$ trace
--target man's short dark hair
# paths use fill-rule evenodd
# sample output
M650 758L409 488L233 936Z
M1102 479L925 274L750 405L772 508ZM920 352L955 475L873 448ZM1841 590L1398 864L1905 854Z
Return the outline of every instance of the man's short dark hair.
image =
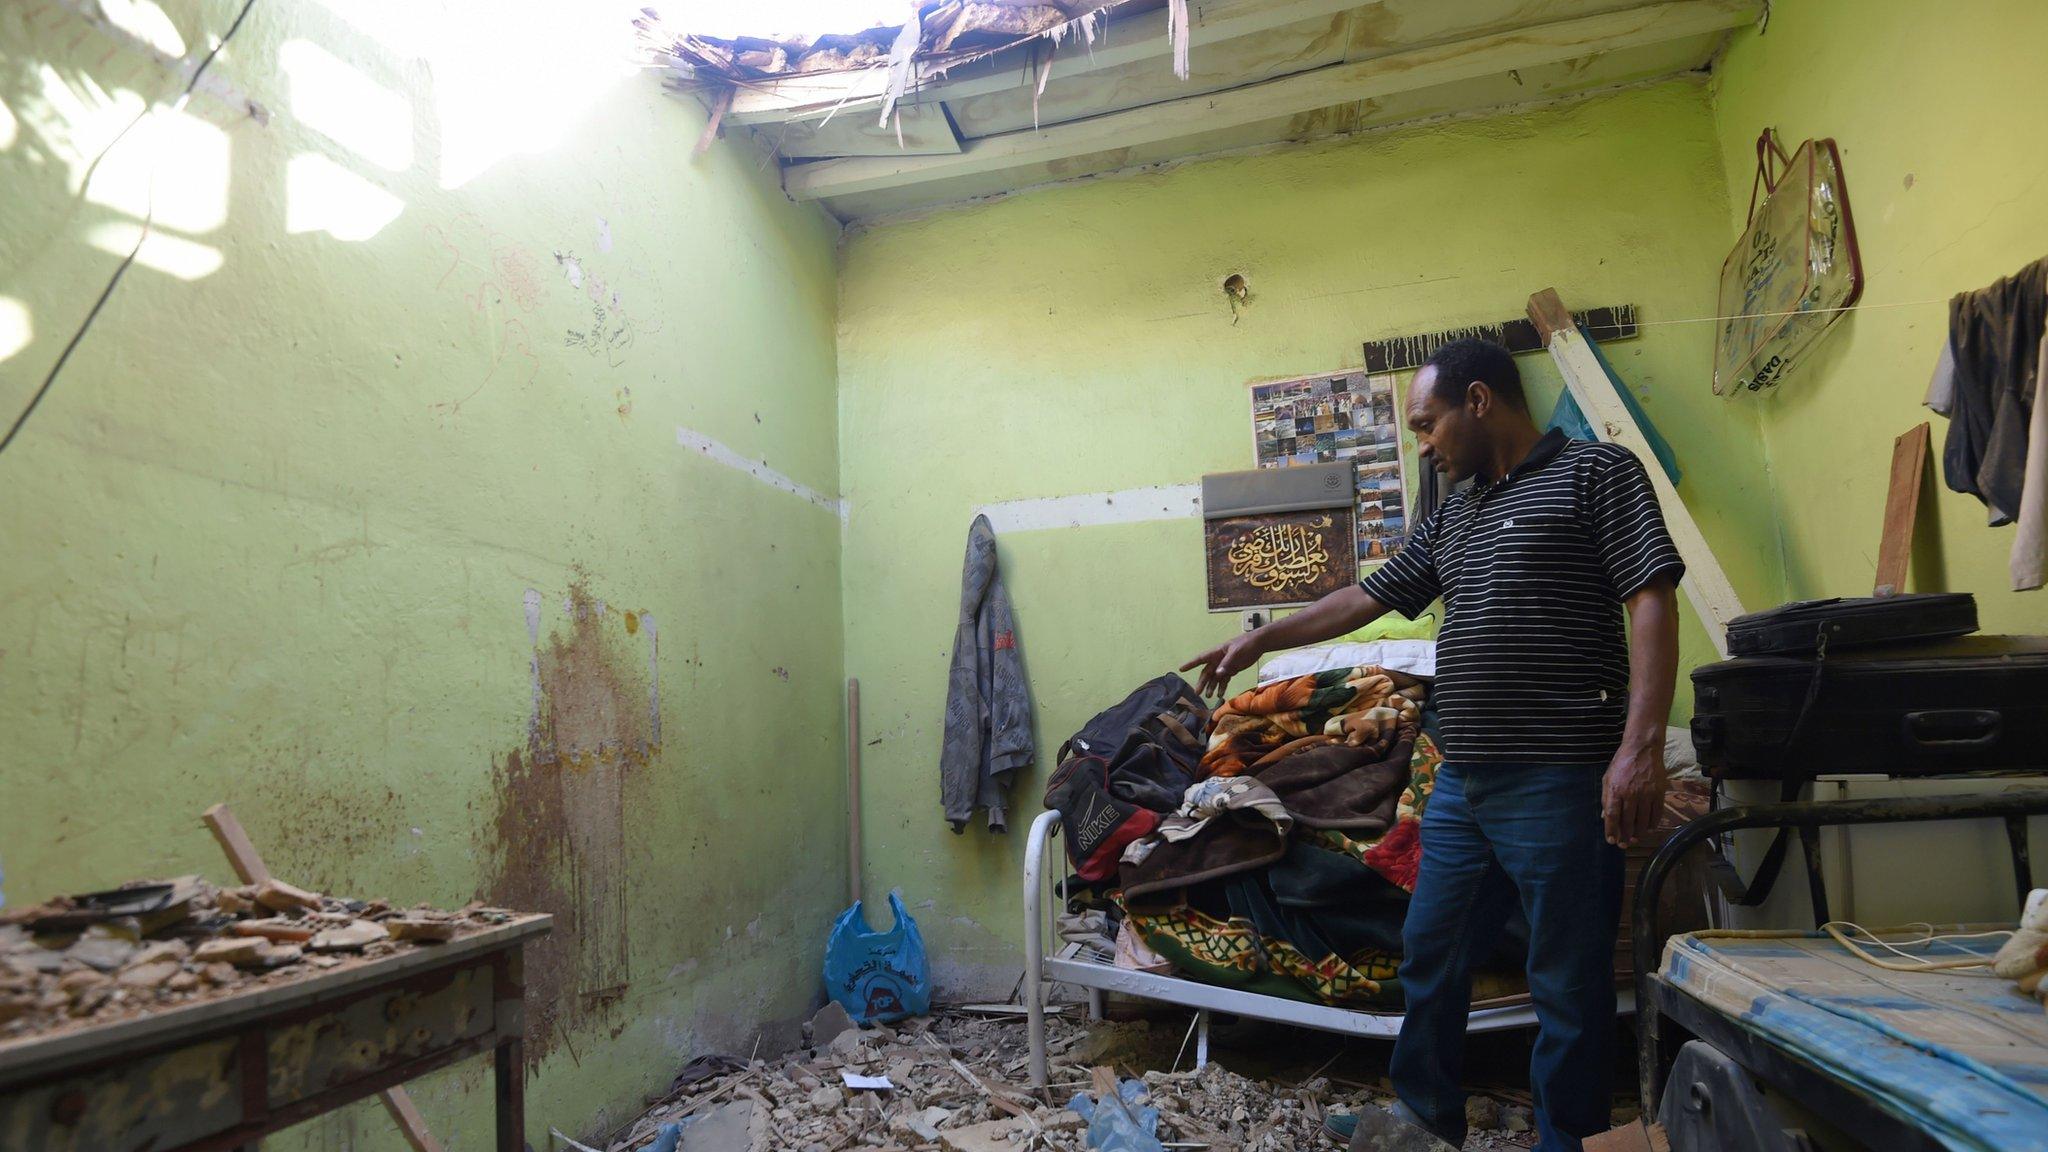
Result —
M1477 381L1485 383L1499 399L1517 409L1526 410L1527 405L1520 375L1511 353L1502 345L1485 339L1473 337L1454 340L1440 347L1425 362L1437 372L1433 390L1436 396L1447 403L1460 404L1470 383Z

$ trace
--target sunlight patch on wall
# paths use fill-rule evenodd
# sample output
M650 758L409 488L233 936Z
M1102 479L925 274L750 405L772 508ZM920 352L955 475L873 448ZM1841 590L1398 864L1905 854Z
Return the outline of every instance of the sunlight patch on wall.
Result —
M219 227L227 220L231 145L227 132L189 113L160 109L122 140L91 175L86 200L140 219L151 211L152 177L154 182L154 220L158 225L189 233L203 233Z
M294 234L323 231L340 240L358 242L373 238L402 212L405 202L324 156L316 153L300 153L287 164L286 232Z
M6 361L28 345L34 336L30 314L25 304L15 298L0 296L0 362Z
M291 108L294 118L368 161L395 173L410 168L413 160L412 107L408 98L370 79L353 66L307 40L291 40L280 48L279 61L289 80Z
M4 100L0 100L0 151L4 151L12 147L19 135L19 122Z
M221 267L224 257L216 248L167 234L160 229L153 229L136 257L136 263L182 280L191 281L210 275ZM139 223L113 222L94 227L88 234L88 241L92 246L110 254L124 257L134 248L142 230Z
M183 57L186 52L185 41L163 8L150 0L100 0L99 7L110 23L153 46L166 55L175 58Z
M41 101L23 105L20 110L23 121L49 151L69 168L68 186L76 193L85 179L91 164L147 107L142 95L125 89L108 92L89 77L81 75L76 88L51 66L43 63L37 70Z

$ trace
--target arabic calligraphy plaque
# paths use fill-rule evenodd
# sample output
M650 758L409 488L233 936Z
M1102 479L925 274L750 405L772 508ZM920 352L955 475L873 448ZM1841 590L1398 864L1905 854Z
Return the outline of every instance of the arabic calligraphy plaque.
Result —
M1214 519L1204 522L1209 610L1288 606L1310 603L1357 580L1357 561L1353 541L1354 512L1345 507Z

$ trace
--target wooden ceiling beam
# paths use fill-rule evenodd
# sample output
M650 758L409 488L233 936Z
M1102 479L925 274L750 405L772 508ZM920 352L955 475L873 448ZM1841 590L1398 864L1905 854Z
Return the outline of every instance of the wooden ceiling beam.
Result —
M1247 86L1049 126L1041 130L1012 132L969 141L959 154L921 157L887 156L834 159L790 166L784 173L785 191L799 201L891 189L933 180L1001 171L1281 118L1368 99L1727 29L1755 21L1763 0L1670 0L1612 12L1525 27L1303 72Z

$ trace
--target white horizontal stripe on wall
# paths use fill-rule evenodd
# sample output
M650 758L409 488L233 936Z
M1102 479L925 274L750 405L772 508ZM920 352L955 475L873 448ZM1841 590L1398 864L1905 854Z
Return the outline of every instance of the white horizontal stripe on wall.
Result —
M976 512L987 515L998 533L1179 519L1200 517L1200 484L1185 484L1128 489L1088 494L997 502L982 506Z

